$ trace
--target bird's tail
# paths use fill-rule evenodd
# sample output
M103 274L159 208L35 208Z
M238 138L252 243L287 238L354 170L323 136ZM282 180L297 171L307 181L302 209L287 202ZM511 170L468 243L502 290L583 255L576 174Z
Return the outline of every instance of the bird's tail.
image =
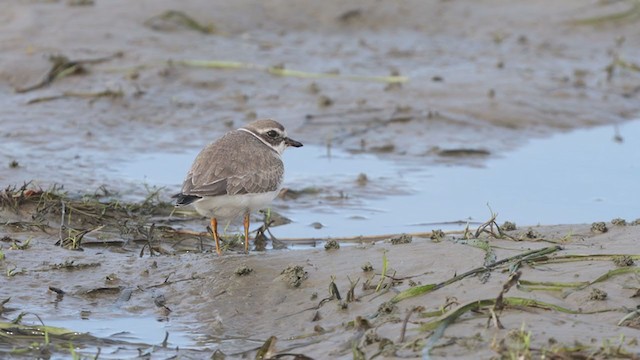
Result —
M188 195L181 193L174 195L171 197L176 199L176 206L181 206L190 204L202 198L199 196L192 195Z

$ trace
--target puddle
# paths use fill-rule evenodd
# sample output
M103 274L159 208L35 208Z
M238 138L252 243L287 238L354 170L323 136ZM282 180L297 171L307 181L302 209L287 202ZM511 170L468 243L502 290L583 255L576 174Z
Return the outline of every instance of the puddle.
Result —
M168 347L187 347L195 345L195 341L191 339L185 334L171 330L168 322L159 321L152 317L138 317L134 318L126 317L124 318L92 319L68 319L48 320L44 323L49 326L66 328L77 332L88 333L93 336L100 338L105 338L135 343L154 344L158 345L162 343L165 337L166 332L170 332L167 341Z
M99 358L94 354L100 354L100 358L110 359L137 358L143 352L148 352L162 354L169 356L178 349L192 349L200 347L186 334L172 330L167 322L163 322L151 317L138 317L134 318L127 317L123 318L93 319L68 319L46 320L45 325L68 329L78 333L85 333L97 339L95 340L76 338L72 340L78 355L87 356ZM60 357L54 355L51 359L66 359L67 355ZM163 342L168 333L164 347Z
M284 155L287 168L285 186L294 189L317 188L322 191L318 194L287 201L277 200L274 206L295 222L276 229L276 236L284 238L351 236L424 231L439 228L447 230L462 228L467 221L484 221L490 217L490 208L499 214L499 221L514 221L521 226L542 224L587 223L620 217L632 220L640 216L637 211L638 196L634 190L640 182L640 121L620 125L619 132L624 141L615 141L616 129L610 126L575 131L535 140L502 158L489 159L483 168L436 165L422 166L419 159L392 161L365 154L352 154L332 149L329 155L326 148L310 146L288 150ZM177 192L182 179L198 150L178 154L158 154L142 156L127 163L121 169L122 175L132 181L164 186ZM363 187L356 180L360 173L366 174L368 181ZM323 225L318 230L311 225L318 222Z

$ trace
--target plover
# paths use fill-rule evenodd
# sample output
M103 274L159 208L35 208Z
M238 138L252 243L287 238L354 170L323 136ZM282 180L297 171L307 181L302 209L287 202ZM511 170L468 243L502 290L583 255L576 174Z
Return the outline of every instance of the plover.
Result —
M250 213L265 207L277 196L281 188L284 174L284 165L281 158L283 152L288 146L301 147L303 144L288 137L284 126L276 121L268 119L254 121L236 130L231 131L207 146L199 153L187 175L180 194L175 195L177 207L192 204L199 214L209 217L213 237L218 255L221 254L217 225L220 218L229 220L244 215L244 230L245 252L248 252Z

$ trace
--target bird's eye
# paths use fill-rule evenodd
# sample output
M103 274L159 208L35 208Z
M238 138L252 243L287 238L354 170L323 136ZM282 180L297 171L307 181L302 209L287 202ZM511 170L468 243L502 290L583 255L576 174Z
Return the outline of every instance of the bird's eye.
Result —
M272 138L276 138L278 135L277 131L271 130L267 132L267 135Z

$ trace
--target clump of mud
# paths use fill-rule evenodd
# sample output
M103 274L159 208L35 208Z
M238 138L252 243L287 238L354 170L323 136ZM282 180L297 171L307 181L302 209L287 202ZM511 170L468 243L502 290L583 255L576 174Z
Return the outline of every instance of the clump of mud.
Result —
M432 232L430 238L431 240L435 242L439 242L441 241L445 238L446 234L440 229L435 229L437 230L432 230Z
M595 233L604 233L608 231L608 229L605 223L606 222L594 222L591 227L591 231Z
M360 186L365 186L368 184L369 180L366 174L364 173L360 173L357 178L356 181L357 185Z
M307 279L308 275L303 266L297 265L290 265L281 272L284 281L291 287L296 288L300 287L303 282Z
M407 244L412 242L413 236L408 234L402 234L398 236L391 238L389 241L392 245Z
M613 258L612 260L617 267L629 267L634 265L634 261L632 257L628 255L624 255L622 256L618 256Z
M621 218L615 218L611 220L612 225L621 226L626 226L627 224L626 220Z
M378 308L378 314L390 314L397 309L397 305L392 302L385 302L381 304L380 304Z
M370 272L374 269L372 264L370 263L372 262L365 262L361 267L361 269L365 272Z
M325 250L333 250L340 249L340 245L338 241L334 239L330 239L332 240L328 240L324 246Z
M599 301L603 301L607 299L608 295L606 292L597 288L593 288L590 293L588 299L589 297L589 300Z
M528 239L537 239L542 237L539 233L534 230L530 228L529 228L525 234L523 235Z
M517 227L515 223L513 223L515 222L505 221L502 226L502 230L507 231L512 231L517 229Z
M234 273L238 276L244 276L248 275L254 271L254 269L245 265L242 265L235 269Z

